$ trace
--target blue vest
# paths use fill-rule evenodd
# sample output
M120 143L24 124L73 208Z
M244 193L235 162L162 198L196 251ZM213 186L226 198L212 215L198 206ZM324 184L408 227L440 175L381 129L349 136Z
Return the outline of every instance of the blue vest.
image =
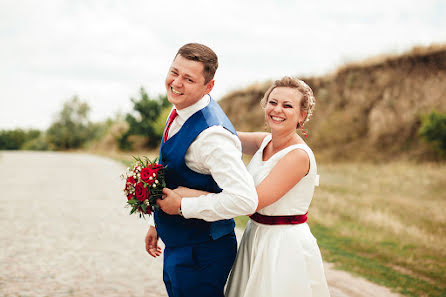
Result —
M189 118L183 125L179 131L165 142L161 143L160 154L160 163L166 166L166 183L168 188L174 189L179 186L183 186L194 189L215 193L222 191L214 180L211 175L201 174L191 170L185 165L185 154L191 144L202 131L212 126L218 125L222 126L232 133L236 135L235 129L219 105L211 98L208 106L198 111ZM217 239L233 231L235 224L233 219L210 222L199 219L186 219L178 215L169 215L165 213L160 209L154 213L154 217L158 236L161 238L167 247L189 246L208 241Z

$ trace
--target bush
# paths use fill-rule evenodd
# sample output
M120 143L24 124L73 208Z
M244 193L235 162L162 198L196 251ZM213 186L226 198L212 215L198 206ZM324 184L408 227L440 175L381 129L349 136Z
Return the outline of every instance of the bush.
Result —
M433 111L429 114L421 118L422 123L420 128L419 133L424 139L426 141L433 144L434 147L441 157L446 157L446 114L440 113Z
M5 150L17 150L21 149L24 144L25 143L39 137L41 133L41 131L33 129L29 130L17 129L12 130L4 130L0 131L0 149Z
M41 134L39 137L35 138L32 139L26 142L22 145L21 149L26 150L45 151L50 149L49 143L48 143L44 134Z

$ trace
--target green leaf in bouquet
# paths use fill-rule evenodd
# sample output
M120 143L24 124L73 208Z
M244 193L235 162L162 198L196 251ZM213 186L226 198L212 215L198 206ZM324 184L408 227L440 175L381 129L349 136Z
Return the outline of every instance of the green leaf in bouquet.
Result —
M127 201L127 203L133 207L137 206L138 202L138 200L134 198L131 198L133 199Z

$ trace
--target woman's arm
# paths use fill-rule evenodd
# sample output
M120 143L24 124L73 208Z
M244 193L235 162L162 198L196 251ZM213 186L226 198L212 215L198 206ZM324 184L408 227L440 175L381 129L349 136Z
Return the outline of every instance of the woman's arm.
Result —
M273 203L278 200L300 181L308 172L310 167L310 161L306 152L300 149L296 149L291 151L282 158L278 162L271 171L269 175L256 187L259 201L257 211Z
M241 142L242 146L242 153L250 155L254 155L255 153L259 148L263 140L268 134L269 133L261 132L238 132L237 130L237 134Z
M198 197L200 196L209 194L209 192L198 190L180 186L172 191L176 192L179 195L184 198L191 197Z

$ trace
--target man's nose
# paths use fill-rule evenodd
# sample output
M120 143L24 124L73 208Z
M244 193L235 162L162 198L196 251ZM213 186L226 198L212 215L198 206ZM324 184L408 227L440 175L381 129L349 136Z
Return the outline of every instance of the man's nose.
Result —
M181 86L182 82L180 77L175 77L173 81L172 80L172 85L177 87Z

